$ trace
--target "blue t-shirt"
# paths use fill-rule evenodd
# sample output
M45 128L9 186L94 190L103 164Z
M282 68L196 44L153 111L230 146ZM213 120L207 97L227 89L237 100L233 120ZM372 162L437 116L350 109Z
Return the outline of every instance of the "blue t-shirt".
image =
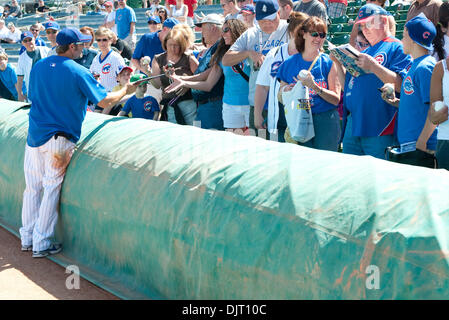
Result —
M88 100L95 104L101 101L107 96L107 92L99 82L95 80L89 70L77 63L71 59L58 55L48 57L37 62L31 70L29 89L29 96L32 103L29 115L29 127L27 140L27 144L31 147L39 147L49 140L56 132L64 132L72 137L70 140L75 143L78 141L81 133L81 126L85 116Z
M38 36L35 40L35 46L46 46L46 44L44 40ZM19 52L19 55L23 53L26 49L25 46L22 45Z
M351 112L352 122L352 135L358 137L373 137L394 134L397 112L397 108L390 105L383 100L378 89L383 86L383 82L374 74L367 74L356 77L352 77L348 72L344 91L344 99L345 107ZM411 63L411 57L403 53L402 44L398 39L392 37L388 37L373 46L369 47L362 52L373 57L379 63L384 67L399 74L403 79L406 73L406 69Z
M130 31L130 23L134 22L135 24L136 22L136 15L133 9L128 6L124 6L126 7L122 9L117 9L116 14L115 22L117 26L117 32L118 38L123 39L124 39L129 35Z
M0 79L6 87L16 99L18 98L18 94L15 86L17 82L17 76L15 71L13 67L8 63L4 71L0 71Z
M145 97L140 99L134 95L128 100L122 110L126 113L132 112L132 118L141 118L153 120L154 112L160 111L159 105L157 101L154 97L150 96Z
M302 54L298 53L290 57L283 62L279 68L276 77L281 80L289 84L296 83L293 77L297 77L298 73L302 70L308 70L313 61L306 61L302 58ZM329 89L328 78L333 63L328 54L321 54L315 64L310 71L314 78L315 83L322 88ZM313 114L325 112L338 107L322 99L314 90L309 88L309 95L311 102L311 109Z
M223 73L225 78L224 85L224 89L223 102L230 105L240 106L245 105L249 105L248 95L249 89L249 82L244 79L234 66L223 66L220 61L220 66L223 70ZM240 68L249 76L250 74L250 66L246 59L245 61L239 63Z
M397 137L400 144L417 141L424 127L428 114L430 99L430 87L432 74L436 61L431 55L425 55L413 61L411 66L402 83L398 117L398 124ZM437 142L437 130L435 130L427 142L427 148L435 151Z
M159 38L159 31L157 32L144 34L141 38L137 44L134 52L131 58L139 60L145 56L149 56L153 61L153 57L157 54L164 53L161 42Z

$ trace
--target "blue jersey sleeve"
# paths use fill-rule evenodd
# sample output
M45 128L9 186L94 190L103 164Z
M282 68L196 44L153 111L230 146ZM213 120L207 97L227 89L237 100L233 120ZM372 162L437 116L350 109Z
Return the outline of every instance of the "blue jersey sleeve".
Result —
M392 61L388 68L389 69L394 72L400 75L400 76L403 80L405 76L406 75L409 68L412 63L412 59L410 55L403 54L403 50L402 46L397 46L397 47L396 51L394 55L392 55Z
M128 99L121 111L125 112L127 115L130 111L132 106L132 103L133 97L129 98L131 99Z
M136 23L137 21L135 11L132 9L130 9L130 22L132 22Z
M426 65L421 68L418 69L416 82L420 91L420 95L422 99L422 103L427 105L430 101L430 91L431 79L433 70L433 66L429 65Z
M103 86L96 80L88 70L84 68L85 69L80 69L79 76L80 78L78 82L80 91L84 93L84 94L93 104L97 104L107 96L107 92Z
M145 35L141 37L141 38L138 42L136 46L135 50L132 56L133 59L139 59L143 57L143 48L146 37Z

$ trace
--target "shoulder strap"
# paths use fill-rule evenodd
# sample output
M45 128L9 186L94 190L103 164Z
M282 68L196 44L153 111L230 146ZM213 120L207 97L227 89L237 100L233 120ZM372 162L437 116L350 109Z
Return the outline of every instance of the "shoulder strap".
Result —
M443 66L444 70L444 73L448 72L446 60L448 58L444 58L442 61Z
M245 73L244 72L237 63L236 65L233 66L246 81L249 82L249 78L247 74Z

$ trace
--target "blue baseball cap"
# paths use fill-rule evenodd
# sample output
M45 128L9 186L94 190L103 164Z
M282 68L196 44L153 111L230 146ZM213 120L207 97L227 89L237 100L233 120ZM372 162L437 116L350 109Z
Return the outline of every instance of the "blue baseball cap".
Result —
M361 7L359 11L357 16L358 20L357 20L356 24L365 22L369 18L372 16L377 15L390 15L386 10L379 6L374 4L369 3Z
M60 30L60 27L58 23L54 21L51 21L44 23L44 26L47 31L47 29Z
M34 36L32 32L30 31L24 31L21 35L21 41L22 41L26 38L34 38Z
M248 4L246 5L241 9L240 13L256 14L255 13L255 9L254 5Z
M150 22L155 22L156 24L160 24L161 22L160 17L158 16L150 16L148 20L148 24Z
M276 17L277 13L279 9L279 5L277 0L257 0L257 2L255 2L255 6L256 20L274 20Z
M69 27L70 28L65 28L63 29L57 34L56 41L58 45L66 45L74 43L85 42L89 42L93 39L91 35L85 35L81 33L78 29Z
M432 42L436 35L436 29L433 23L422 13L408 21L405 26L409 35L412 40L422 47L428 50L433 50Z
M173 18L169 18L164 21L163 26L171 29L172 28L176 25L180 23L179 22L177 19Z

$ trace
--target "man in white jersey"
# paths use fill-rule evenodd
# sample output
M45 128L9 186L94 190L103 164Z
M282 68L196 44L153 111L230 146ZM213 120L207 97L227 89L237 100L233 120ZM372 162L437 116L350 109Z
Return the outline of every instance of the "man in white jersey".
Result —
M250 115L250 128L254 128L254 102L256 82L258 71L264 60L266 54L273 48L278 47L288 42L287 23L285 20L281 20L278 12L279 8L277 0L260 0L256 2L256 18L258 26L250 28L241 35L224 56L222 62L226 66L232 66L239 63L248 58L252 61L251 66L251 73L249 83L249 102L252 107Z

